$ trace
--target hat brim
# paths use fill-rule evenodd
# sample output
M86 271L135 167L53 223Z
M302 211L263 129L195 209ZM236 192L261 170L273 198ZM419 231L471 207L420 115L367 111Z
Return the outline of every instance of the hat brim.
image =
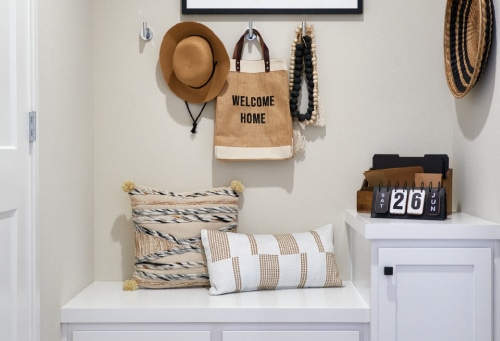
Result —
M491 46L494 26L494 10L492 0L447 0L444 34L444 46L445 68L448 86L451 92L456 98L460 98L466 95L475 85L479 80L486 67Z
M160 49L160 55L159 59L160 65L165 81L173 92L180 98L186 101L196 103L203 103L214 99L220 92L226 81L229 70L230 60L226 48L214 32L204 25L196 22L183 22L175 25L167 31L163 39ZM194 35L203 37L209 42L212 47L216 64L213 75L208 83L200 88L194 88L181 82L177 77L173 69L173 57L177 44L185 38Z

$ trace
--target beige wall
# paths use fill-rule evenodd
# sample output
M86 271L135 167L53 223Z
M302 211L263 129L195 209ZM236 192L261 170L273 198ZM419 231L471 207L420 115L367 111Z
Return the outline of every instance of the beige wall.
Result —
M133 242L128 196L119 188L124 180L131 179L139 183L179 191L185 191L229 184L232 179L241 179L246 186L240 212L240 231L258 233L302 231L327 223L336 225L336 249L342 273L349 278L349 262L343 215L345 209L355 207L356 191L361 184L364 170L369 169L373 153L399 153L406 156L428 153L452 153L453 101L446 86L442 53L443 5L427 0L423 2L365 1L365 15L325 16L184 16L180 14L180 2L159 0L144 2L112 0L94 2L94 61L95 138L96 280L120 280L131 276L133 260ZM313 23L316 31L320 95L326 108L327 128L307 128L306 154L293 160L273 162L223 162L213 158L214 103L206 108L196 136L190 135L190 119L183 102L173 94L165 83L158 66L159 47L164 34L174 24L187 20L200 21L211 28L221 38L231 56L235 43L247 27L250 19L266 40L272 57L289 59L295 28L303 20ZM142 20L146 20L154 32L154 40L145 44L138 36ZM252 53L246 53L247 58L258 58Z
M38 17L39 73L39 160L40 254L39 269L40 277L41 341L59 340L59 308L94 279L94 204L93 200L94 186L92 63L92 14L90 1L40 0Z
M500 97L495 87L496 77L499 73L496 66L498 59L496 42L494 40L488 66L487 72L472 91L462 99L454 101L453 142L454 165L456 172L454 191L458 197L457 204L462 211L494 221L500 222L500 179L498 179L498 171L500 167L500 136L499 132L500 122Z
M349 278L348 244L343 219L344 209L355 207L355 194L374 153L398 153L404 156L415 156L427 153L448 153L454 170L454 200L463 211L500 221L498 187L494 169L499 167L500 157L494 150L499 140L495 128L499 126L494 91L496 68L496 43L493 48L488 70L478 86L464 99L456 100L450 94L444 77L443 50L444 1L365 1L363 15L275 16L239 15L186 16L180 15L180 1L162 0L40 1L40 163L42 318L42 340L56 340L58 308L91 280L120 280L130 277L133 267L133 240L128 197L119 187L125 179L177 191L185 191L229 184L232 179L241 179L246 186L241 205L239 231L251 233L268 233L305 230L327 223L336 225L335 244L340 269L345 278ZM289 58L295 26L303 20L313 23L316 29L320 95L327 110L327 127L306 129L307 153L293 160L274 162L220 162L213 157L214 106L211 102L205 110L196 135L190 135L190 119L183 103L165 84L158 66L159 49L163 35L175 23L192 20L204 23L220 37L230 53L251 19L265 38L273 57ZM146 44L139 39L139 32L144 19L154 31L154 39Z

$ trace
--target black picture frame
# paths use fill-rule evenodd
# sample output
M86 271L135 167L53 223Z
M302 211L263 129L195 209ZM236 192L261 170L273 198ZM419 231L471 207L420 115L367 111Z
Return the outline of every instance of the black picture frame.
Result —
M182 14L363 14L363 0L309 0L301 1L305 7L282 7L284 3L288 6L290 6L291 1L275 0L266 0L264 5L256 5L255 1L247 0L230 1L224 0L182 0ZM234 7L235 2L240 6ZM279 4L280 6L272 5Z

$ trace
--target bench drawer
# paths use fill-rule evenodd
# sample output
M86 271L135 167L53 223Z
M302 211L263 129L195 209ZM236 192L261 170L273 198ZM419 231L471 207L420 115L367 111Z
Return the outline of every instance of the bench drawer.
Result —
M287 341L360 341L359 331L223 331L223 341Z
M73 331L73 341L153 341L178 340L187 341L210 341L210 331Z

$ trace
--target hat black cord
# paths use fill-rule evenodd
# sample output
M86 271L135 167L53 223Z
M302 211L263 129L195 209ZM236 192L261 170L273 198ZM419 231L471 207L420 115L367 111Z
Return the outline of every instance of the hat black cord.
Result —
M195 134L196 133L198 132L196 130L198 122L197 124L197 122L201 115L207 103L208 102L205 102L198 115L195 120L192 114L187 101L185 101L186 106L188 110L190 116L193 122L191 133Z
M201 89L207 85L212 79L216 69L217 63L218 62L213 59L215 58L213 48L211 43L206 37L199 35L193 35L191 36L196 36L201 38L205 40L208 44L210 48L212 56L212 70L210 75L206 82L200 86L194 87L195 86L190 86L191 88L196 89Z

